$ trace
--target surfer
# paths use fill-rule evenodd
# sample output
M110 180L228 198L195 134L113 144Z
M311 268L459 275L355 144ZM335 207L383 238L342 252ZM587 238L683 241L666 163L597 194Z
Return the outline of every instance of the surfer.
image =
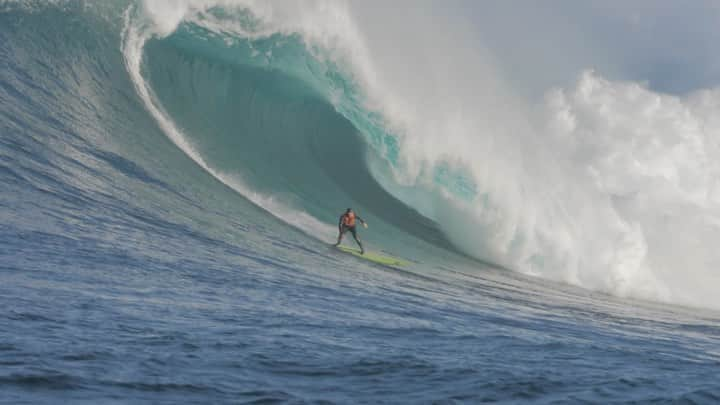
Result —
M361 218L355 214L351 208L348 208L345 213L341 215L338 223L339 233L337 242L334 246L339 246L345 233L350 231L357 244L359 245L361 254L364 254L364 250L363 246L361 242L357 236L356 225L356 220L359 220L366 229L368 224Z

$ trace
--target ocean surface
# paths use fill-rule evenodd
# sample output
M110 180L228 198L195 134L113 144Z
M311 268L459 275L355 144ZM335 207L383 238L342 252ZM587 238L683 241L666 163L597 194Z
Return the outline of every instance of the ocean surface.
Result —
M555 257L523 256L523 262L505 259L521 250L492 248L481 241L498 239L492 220L471 226L488 237L447 229L474 219L461 208L483 200L491 218L505 217L488 179L452 158L429 160L417 167L408 156L422 150L392 120L394 109L372 102L373 81L358 61L372 54L371 44L347 52L349 34L341 38L303 29L291 16L330 16L345 29L352 26L339 1L302 14L271 9L284 3L225 2L67 2L0 1L0 404L68 403L477 403L482 402L587 403L642 402L716 403L720 401L720 313L714 301L692 300L692 290L675 290L660 271L657 294L635 287L633 275L614 285L601 277L620 274L604 262L593 275L546 270L566 267ZM351 206L370 224L359 232L369 250L409 261L408 267L384 267L332 249L338 216ZM553 241L576 239L534 239L539 250L562 251ZM696 283L718 293L717 278L702 278ZM532 239L527 233L508 244L517 247ZM567 260L586 270L587 261ZM648 256L657 245L648 237ZM503 179L511 183L513 171L505 171Z

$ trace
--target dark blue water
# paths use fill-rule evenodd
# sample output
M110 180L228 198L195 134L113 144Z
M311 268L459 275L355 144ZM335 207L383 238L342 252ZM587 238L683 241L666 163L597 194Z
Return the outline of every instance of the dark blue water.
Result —
M0 403L342 403L615 402L619 401L713 403L720 401L720 317L717 312L627 300L525 277L469 259L455 251L431 222L389 196L363 166L363 139L311 86L271 70L213 59L174 36L148 45L144 73L167 111L218 169L238 171L254 189L277 192L292 226L207 172L173 143L144 103L127 71L120 45L125 4L98 8L71 2L61 7L0 7L0 331ZM414 262L405 269L383 267L343 254L327 246L334 235L311 237L301 225L307 212L331 229L346 204L353 204L372 226L361 233L372 250L385 250ZM214 77L234 90L213 108L192 77L210 87ZM332 140L358 149L358 157L336 160ZM338 172L352 175L357 188L338 183ZM278 138L290 128L303 135L293 140Z

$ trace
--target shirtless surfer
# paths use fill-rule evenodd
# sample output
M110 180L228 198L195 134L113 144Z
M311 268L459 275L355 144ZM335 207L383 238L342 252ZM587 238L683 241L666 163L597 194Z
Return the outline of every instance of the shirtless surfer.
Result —
M337 242L334 246L339 246L342 240L345 233L350 231L357 244L359 245L361 254L364 254L364 250L363 246L361 242L357 236L356 225L356 220L359 220L365 228L369 225L361 218L355 214L351 208L348 208L345 213L341 215L338 223L339 233Z

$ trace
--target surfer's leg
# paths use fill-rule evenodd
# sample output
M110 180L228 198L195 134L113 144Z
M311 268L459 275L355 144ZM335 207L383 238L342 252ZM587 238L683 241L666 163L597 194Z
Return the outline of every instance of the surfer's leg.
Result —
M363 246L361 242L357 236L356 228L355 227L351 227L350 230L352 234L354 239L359 246L361 251L361 254L364 254L364 250Z
M339 231L338 238L336 243L335 246L339 246L343 238L344 233L347 231L347 228L343 226Z

